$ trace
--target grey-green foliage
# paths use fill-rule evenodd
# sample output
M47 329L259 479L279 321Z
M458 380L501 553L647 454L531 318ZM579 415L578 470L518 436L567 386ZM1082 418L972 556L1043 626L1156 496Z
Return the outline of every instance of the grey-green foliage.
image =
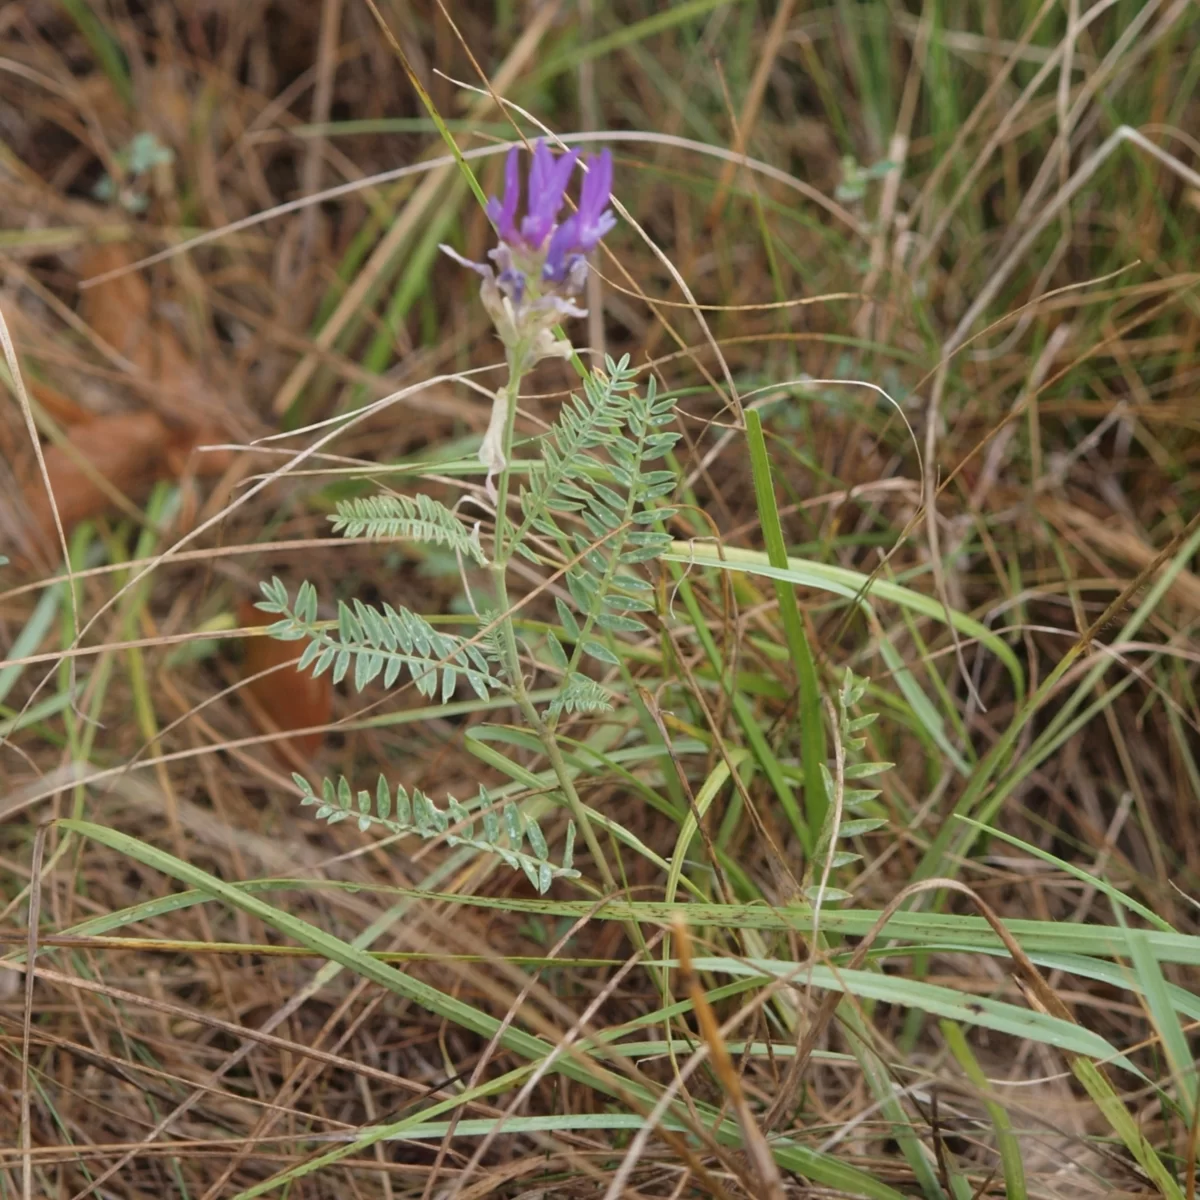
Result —
M514 803L495 804L481 786L476 804L469 809L452 796L447 796L446 807L441 810L423 791L396 786L394 798L386 778L380 774L373 801L367 790L354 791L346 777L323 778L320 795L301 774L292 775L302 794L302 804L316 806L316 817L332 824L354 817L363 832L374 826L394 835L416 835L426 839L441 838L450 846L465 846L495 854L511 868L521 870L540 894L546 893L555 878L579 878L579 872L572 867L575 832L574 822L568 823L561 864L551 863L545 835L535 819L523 815ZM476 833L476 820L482 828Z
M143 131L136 134L126 148L116 151L115 162L119 166L124 185L118 194L117 184L111 176L105 173L93 188L93 195L104 203L118 200L128 211L138 213L145 211L148 205L148 198L144 191L136 186L138 179L161 165L170 165L174 160L174 151L160 143L152 132Z
M286 586L276 577L260 586L265 598L256 605L260 610L282 617L266 631L273 637L286 641L309 640L298 664L300 671L311 667L315 676L331 669L334 683L342 681L353 662L355 688L361 690L382 674L384 687L393 687L403 671L408 673L423 696L433 699L439 692L443 703L452 697L460 681L468 684L480 699L487 699L491 691L503 686L492 674L493 664L482 649L465 639L434 629L424 618L404 608L397 610L386 604L381 610L355 599L352 606L339 601L336 629L327 629L317 618L318 603L315 588L307 581L301 584L293 607Z
M366 536L373 539L401 538L426 544L441 545L461 554L483 567L487 561L476 530L468 530L450 509L425 494L413 496L384 495L340 501L336 505L336 514L329 517L335 532L351 537Z
M831 806L827 823L820 836L813 856L812 873L819 878L827 862L831 871L861 860L862 856L856 852L833 849L834 839L849 839L872 832L886 825L887 819L863 814L880 794L879 788L845 786L850 783L873 778L892 767L890 762L850 761L865 749L867 742L864 732L878 717L878 713L870 712L855 716L854 712L865 695L869 681L856 676L847 667L838 696L838 733L845 761L842 777L842 819L834 829L835 810ZM836 795L836 780L823 762L820 767L828 797ZM849 898L849 892L827 887L819 893L824 901L835 901ZM819 889L815 884L806 890L810 898L815 898Z
M659 503L677 486L674 471L649 468L668 454L680 436L664 428L674 420L672 399L658 397L653 379L641 394L627 356L586 377L582 396L571 396L553 429L540 441L541 459L520 495L523 517L506 536L502 521L492 557L499 573L517 552L539 565L566 561L565 579L572 602L556 599L564 639L574 646L570 657L555 632L546 634L547 655L563 681L548 710L551 717L611 709L610 691L578 669L584 654L607 665L619 665L615 638L647 633L640 615L654 610L652 583L644 575L644 566L667 550L671 536L653 527L676 511ZM281 618L267 631L280 640L308 641L298 666L342 680L354 665L354 685L360 689L379 677L388 688L406 673L425 696L447 701L464 681L481 700L520 681L498 677L512 670L510 614L485 614L482 633L471 641L438 630L410 610L372 607L358 600L338 603L336 626L319 620L316 590L304 581L293 604L284 584L277 578L262 586L260 609ZM373 806L367 792L354 793L347 780L325 781L319 797L299 775L295 780L320 817L334 822L354 815L363 831L374 826L494 852L544 892L554 878L578 876L571 866L574 825L570 825L562 865L550 864L543 831L511 804L496 813L481 791L478 814L483 833L476 837L473 813L451 797L442 811L420 792L398 788L394 799L382 777ZM451 510L426 496L388 495L339 503L331 519L335 531L351 536L399 537L447 547L482 565L489 565L478 539Z
M671 543L670 535L650 527L674 515L674 508L652 505L675 489L677 481L674 471L647 467L666 456L681 436L664 428L674 420L672 398L658 396L653 376L643 393L634 388L635 374L626 355L618 363L606 357L604 371L595 371L584 380L584 396L573 395L563 408L558 421L541 442L542 463L520 495L524 516L514 538L513 549L535 562L542 562L531 533L551 541L570 564L565 579L575 608L558 599L558 613L565 633L587 655L609 666L620 662L606 639L613 635L646 633L646 626L637 614L653 611L652 585L637 569L662 554ZM608 706L603 691L572 684L570 675L551 711L585 711ZM562 647L549 646L555 658Z
M554 715L578 713L610 711L613 707L606 690L603 686L587 676L577 672L568 675L559 691L549 704L549 711Z

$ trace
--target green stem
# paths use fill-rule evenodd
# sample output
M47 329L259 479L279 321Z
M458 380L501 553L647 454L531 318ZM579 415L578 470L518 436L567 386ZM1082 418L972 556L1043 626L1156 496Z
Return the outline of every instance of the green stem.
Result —
M511 683L513 695L527 723L540 740L574 819L595 862L605 889L612 895L619 890L589 817L577 791L552 729L548 727L530 698L525 685L507 590L506 571L514 547L504 545L509 523L507 513L511 453L521 379L527 367L528 355L524 346L517 346L508 354L509 378L504 387L508 404L502 450L505 465L499 475L492 570L505 670Z
M510 616L504 564L494 563L493 568L497 605L501 614L499 624L505 668L511 682L513 695L527 723L541 741L573 816L595 861L605 888L612 893L619 891L585 808L574 786L573 779L552 731L548 728L529 696L524 682L513 622Z
M522 343L508 350L507 357L509 377L502 389L507 406L502 449L504 465L499 476L495 522L494 563L502 572L505 568L513 552L512 546L504 546L509 524L508 507L510 483L510 467L521 380L530 366L528 348ZM506 606L500 612L507 612Z

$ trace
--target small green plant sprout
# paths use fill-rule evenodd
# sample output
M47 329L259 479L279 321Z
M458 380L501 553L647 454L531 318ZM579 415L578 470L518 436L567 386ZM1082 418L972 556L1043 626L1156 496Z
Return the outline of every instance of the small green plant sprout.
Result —
M279 578L263 585L259 608L279 618L267 632L282 640L307 642L298 666L364 687L378 680L387 688L408 680L428 699L445 703L464 687L482 702L507 696L540 746L557 782L553 795L571 811L560 865L553 864L542 828L512 801L498 808L483 790L470 808L449 797L441 809L421 791L392 793L383 775L374 799L346 782L325 780L319 794L300 775L295 777L305 802L329 822L355 817L361 829L420 836L495 854L544 893L554 880L581 876L572 866L575 832L579 829L606 890L617 888L559 745L555 727L563 717L602 712L613 707L613 692L584 670L585 662L603 669L622 665L622 641L648 633L643 616L655 610L653 586L644 569L672 543L660 524L674 512L664 501L677 485L675 473L660 466L680 436L666 428L674 419L672 400L658 395L653 379L643 391L627 356L588 373L552 428L538 440L528 475L513 494L510 462L521 381L541 359L575 357L558 324L586 313L575 304L588 276L587 256L616 222L608 208L613 164L607 151L590 161L575 212L559 221L579 151L556 157L543 142L533 152L523 213L520 150L514 146L506 160L504 196L486 207L500 240L485 262L473 262L446 245L446 253L481 276L480 296L504 347L509 379L495 394L491 419L478 454L495 514L489 544L452 509L429 496L386 495L341 502L330 519L335 531L346 536L413 540L448 552L489 572L495 597L472 638L443 632L409 609L340 599L335 622L318 620L318 593L305 581L293 599ZM563 577L566 593L555 598L559 624L545 632L541 665L555 680L548 696L530 694L507 587L508 568L518 554L539 570Z
M854 851L833 849L836 841L846 841L875 831L888 823L886 818L870 814L881 789L870 787L848 787L846 783L871 779L891 768L895 764L868 760L848 761L853 757L861 756L867 745L866 730L878 719L878 712L854 714L867 691L869 680L855 676L847 667L837 697L835 759L835 772L822 762L820 767L827 794L833 801L813 855L809 873L811 881L805 892L808 899L825 903L850 899L850 893L826 884L831 873L858 861L863 857Z
M355 792L345 777L323 779L320 796L305 777L295 772L292 777L302 794L301 805L316 806L316 817L331 824L354 818L362 832L375 827L394 836L414 835L426 839L441 838L451 847L465 846L497 855L508 867L521 870L535 889L543 895L556 878L578 878L580 873L572 867L576 825L569 821L559 865L550 861L547 840L536 820L522 814L515 803L496 804L482 787L475 803L469 808L450 795L442 810L421 790L414 788L410 794L401 784L396 786L394 798L386 778L380 774L373 801L366 789ZM477 818L482 829L475 833Z
M122 179L120 189L109 174L105 173L91 191L95 198L106 203L116 202L131 213L143 213L148 205L148 197L137 185L138 180L160 165L168 165L174 162L174 151L160 143L153 133L144 131L135 135L127 146L115 154L116 165L121 169Z
M844 155L841 161L842 177L835 189L835 198L844 203L852 203L860 201L866 197L868 183L886 176L897 165L885 159L868 166L860 165L853 155Z

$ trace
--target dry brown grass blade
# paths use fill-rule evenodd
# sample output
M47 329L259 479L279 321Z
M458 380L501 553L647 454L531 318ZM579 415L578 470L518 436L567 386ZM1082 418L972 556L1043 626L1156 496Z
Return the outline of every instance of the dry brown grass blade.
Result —
M171 564L209 563L220 559L262 555L277 552L327 549L336 546L359 546L373 544L370 538L342 538L330 537L241 544L185 551L173 556ZM76 572L74 578L81 580L97 579L130 569L136 569L153 564L157 559L129 559L117 564L106 564ZM53 575L0 592L0 603L39 592L58 583L67 582L68 575ZM185 640L203 637L203 633L188 635Z
M44 967L35 967L33 973L37 979L69 989L74 989L115 1000L135 1008L142 1008L192 1024L217 1030L249 1045L271 1046L297 1056L340 1068L390 1086L402 1084L411 1090L411 1083L393 1074L290 1039L276 1036L264 1028L256 1029L223 1020L201 1010L129 991L114 986ZM24 965L0 959L0 970L25 972Z
M308 1116L300 1109L288 1107L234 1090L209 1086L194 1077L195 1073L186 1063L181 1072L162 1069L150 1062L136 1059L130 1060L101 1046L87 1046L49 1031L44 1023L34 1027L32 1038L35 1045L59 1052L170 1105L175 1105L179 1089L197 1089L205 1093L207 1099L226 1113L232 1108L249 1118L263 1112L287 1119L303 1119ZM50 1146L34 1147L34 1160L70 1159L78 1153L76 1146ZM67 939L39 938L39 950L43 951L60 944L84 943L90 939ZM15 1146L0 1146L0 1162L20 1158L21 1150ZM320 1071L326 1064L312 1058L301 1058L297 1064L298 1071L304 1064ZM331 1129L354 1129L352 1124L327 1117L325 1121ZM136 1143L143 1150L166 1152L168 1147ZM381 1088L386 1083L380 1076L372 1081ZM413 1091L418 1094L428 1090L414 1084ZM130 1149L126 1144L113 1148L118 1152ZM121 939L99 939L96 943L117 941ZM10 980L14 976L2 974L0 980ZM324 1039L318 1038L315 1044L320 1047ZM334 1018L344 1015L335 1009ZM4 1025L9 1023L6 1018L0 1017ZM347 1001L354 1001L352 992Z
M1123 144L1131 143L1152 158L1166 166L1180 178L1194 186L1200 186L1200 174L1154 143L1138 130L1122 124L1072 173L1068 184L1057 191L1052 199L1031 219L1027 228L1009 251L991 270L979 292L944 344L943 354L947 356L964 344L975 324L987 310L1042 231L1075 199L1096 173Z
M316 79L312 102L311 121L312 125L325 125L329 120L333 96L333 79L337 62L338 38L342 21L343 0L322 0L317 50ZM328 145L327 139L313 138L308 145L301 173L301 193L307 195L315 194L320 189L322 160ZM299 246L293 276L298 278L303 275L314 248L317 226L318 209L313 207L306 209L301 219Z
M745 1154L762 1190L760 1194L771 1200L785 1200L782 1178L763 1133L750 1109L739 1078L706 995L692 967L692 944L686 921L682 915L677 915L673 927L679 961L680 979L692 1003L701 1035L708 1048L715 1072L738 1122L743 1138Z
M859 968L887 922L909 898L920 893L948 889L969 897L990 922L1010 953L1030 979L1042 980L1035 967L995 915L973 890L955 880L945 879L932 879L908 885L895 895L857 946L845 965L847 971ZM796 1053L780 1086L776 1098L762 1120L766 1130L774 1130L787 1115L811 1056L843 998L841 992L829 992L822 999L798 1043Z
M742 155L753 132L771 73L774 68L795 7L795 0L783 0L777 6L752 78L746 92L741 110L735 123L733 152ZM709 229L713 228L724 205L736 168L735 163L727 162L721 171L707 215L706 224Z
M481 1141L451 1187L442 1194L442 1200L462 1200L463 1186L483 1161L488 1151L503 1131L503 1120L524 1108L541 1080L551 1072L557 1060L568 1053L590 1027L600 1009L623 985L636 966L642 965L648 955L661 941L664 931L660 930L613 973L581 1015L559 1039L552 1054L546 1057L505 1108L501 1119ZM473 1087L479 1083L486 1067L498 1051L501 1036L520 1012L523 1005L540 981L540 973L531 977L507 1011L503 1022L491 1039L471 1076L468 1086ZM558 957L571 939L588 925L608 900L601 899L560 936L549 952L549 958ZM457 1112L452 1119L451 1129L441 1144L421 1200L430 1200L437 1174L445 1160L459 1116ZM577 1166L585 1172L599 1178L601 1173L581 1158Z
M58 544L68 571L72 609L78 629L78 610L76 593L63 524L53 504L53 488L38 434L31 403L25 387L18 357L2 310L0 310L0 340L8 368L13 380L25 427L33 449L44 494L49 498L52 532L57 535Z
M354 1074L384 1083L409 1087L408 1081L362 1063L275 1035L271 1032L282 1024L311 998L312 988L305 988L291 997L256 1030L214 1017L210 1014L129 992L97 982L43 968L35 968L39 979L103 996L137 1008L144 1008L167 1015L182 1016L204 1027L219 1029L239 1040L241 1044L207 1079L169 1113L140 1141L93 1179L71 1200L84 1200L125 1167L147 1145L151 1143L202 1099L217 1083L246 1058L256 1046L270 1046L296 1056L349 1070ZM0 969L18 969L0 959Z
M63 523L53 502L53 487L39 439L29 396L25 387L20 364L4 313L0 308L0 342L16 394L26 432L30 437L44 495L49 498L52 524L68 577L68 591L73 631L80 631L79 598ZM73 661L69 666L70 690L73 694L76 686L76 667ZM32 697L26 704L32 703Z
M1155 573L1161 570L1163 563L1159 552L1149 545L1134 531L1118 527L1112 518L1101 518L1076 505L1047 496L1040 496L1036 502L1037 511L1056 526L1067 537L1079 536L1141 573L1140 578L1146 580L1154 576L1144 574L1154 564ZM1176 602L1195 613L1200 613L1200 576L1182 566L1174 574L1167 592Z

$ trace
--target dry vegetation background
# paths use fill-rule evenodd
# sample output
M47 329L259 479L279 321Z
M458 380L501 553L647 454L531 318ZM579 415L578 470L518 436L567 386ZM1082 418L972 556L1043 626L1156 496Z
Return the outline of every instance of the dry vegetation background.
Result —
M363 692L295 677L282 644L248 636L258 582L273 576L451 619L467 612L454 560L418 545L332 538L326 518L336 500L389 487L454 498L488 418L488 400L446 379L386 406L262 487L316 436L302 428L433 378L496 365L500 355L468 275L436 251L442 240L480 257L489 225L452 165L360 187L241 228L271 207L446 153L379 22L385 23L464 150L515 136L479 78L556 132L610 130L623 220L601 256L576 344L631 359L678 397L683 507L670 532L760 550L762 518L729 383L763 415L784 535L793 557L901 583L986 625L1025 681L974 634L956 644L930 612L880 601L872 616L811 583L795 590L829 695L847 664L873 680L887 827L859 840L864 860L835 880L869 916L914 880L953 874L1002 916L1068 925L1150 927L1118 901L1128 895L1182 938L1145 988L1126 983L1151 969L1118 942L1108 979L1071 975L1065 961L1037 960L1068 1018L1130 1053L1147 1078L1119 1075L1120 1103L1190 1200L1195 1190L1196 1084L1178 1076L1195 1047L1200 840L1197 521L1200 517L1200 15L1186 0L919 3L463 3L264 0L236 4L29 0L0 7L0 302L30 399L26 411L9 376L0 413L0 735L0 1197L240 1196L368 1127L408 1116L521 1065L519 1053L292 940L259 915L225 902L172 903L189 881L49 821L82 816L227 882L293 880L260 896L457 1000L547 1039L622 1026L633 1049L605 1068L654 1097L708 1033L687 1007L648 1019L689 985L636 967L622 922L597 919L565 883L540 907L522 877L414 840L386 844L301 810L289 772L361 774L464 797L504 778L464 750L464 729L511 718L465 699L431 712L414 690ZM932 1009L861 1000L881 1066L872 1080L815 993L761 999L728 1034L751 1126L793 1088L777 1128L888 1191L760 1162L753 1138L652 1136L623 1186L628 1195L1014 1195L995 1098L1016 1130L1030 1196L1165 1194L1050 1043L974 1028L965 1058ZM521 1102L547 1125L482 1141L469 1127L379 1142L271 1189L289 1197L605 1196L634 1134L611 1117L646 1112L629 1094L549 1071ZM687 634L651 640L628 663L695 748L677 766L697 789L727 748L747 747L747 713L797 788L797 692L771 580L695 570L693 609L669 597L674 621L711 630L730 688ZM800 932L739 927L752 900L791 905L805 864L766 772L719 790L707 824L736 873L737 914L696 926L697 953L806 959ZM648 851L619 851L629 897L660 903L680 821L646 799L658 777L589 766L586 800ZM876 968L955 989L968 1021L981 998L1044 1005L1006 958L917 941ZM538 368L521 427L544 429L574 378L560 364ZM911 670L962 768L955 766L878 647L887 640ZM687 1078L689 1103L733 1105L727 1073L706 1063ZM437 1118L487 1121L513 1100L515 1083ZM720 1021L747 1002L724 977L699 975ZM784 1056L811 1026L818 1052L799 1088ZM964 841L956 806L1022 841ZM21 968L32 910L38 915L40 974L29 992ZM224 236L137 270L119 270L203 232ZM578 723L565 732L607 751L627 733ZM496 156L471 162L488 193L500 183ZM74 570L68 589L48 478ZM973 900L940 896L946 914L975 916ZM553 604L537 596L523 617L554 621ZM1070 652L1076 661L1047 691L1037 690ZM830 947L848 954L870 920Z

